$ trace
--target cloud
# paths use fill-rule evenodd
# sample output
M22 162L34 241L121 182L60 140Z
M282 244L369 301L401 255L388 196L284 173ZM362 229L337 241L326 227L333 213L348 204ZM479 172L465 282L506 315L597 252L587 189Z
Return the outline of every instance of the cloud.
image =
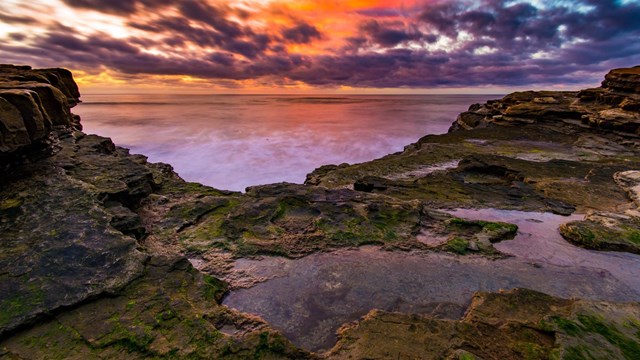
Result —
M62 0L69 6L77 8L94 10L96 11L121 15L129 15L134 13L139 9L143 7L161 7L176 2L175 0Z
M315 26L305 23L299 23L292 27L284 29L281 33L283 38L285 42L294 43L306 44L310 43L314 40L323 38L320 32Z
M3 23L16 24L32 24L37 23L37 20L31 17L27 16L13 15L0 12L0 23L5 22Z
M640 63L640 43L631 40L640 38L640 5L637 1L591 0L572 1L540 0L535 2L492 0L430 1L408 9L374 7L345 12L339 20L329 19L290 7L246 9L224 2L164 0L130 0L126 1L64 0L69 6L116 15L129 31L129 37L113 36L106 31L86 31L68 21L64 25L54 22L33 24L35 18L29 14L0 12L0 22L38 27L38 31L20 33L13 30L5 36L10 42L0 42L0 56L5 60L44 66L66 66L90 72L105 68L128 79L150 75L185 75L213 81L230 81L251 80L275 84L301 82L314 86L327 87L344 85L360 87L463 87L493 85L510 86L541 84L575 84L598 81L606 69L613 66L628 66Z
M377 20L369 20L361 23L360 28L360 34L364 37L355 39L355 44L360 43L360 47L365 44L374 44L383 47L393 47L397 45L411 41L425 41L429 43L433 43L437 40L437 36L430 34L424 34L418 30L409 28L409 30L403 22L381 22Z
M227 14L226 12L201 1L184 1L180 3L180 9L185 18L191 20L200 22L208 25L226 36L234 38L241 36L245 33L244 29L237 23L226 19Z

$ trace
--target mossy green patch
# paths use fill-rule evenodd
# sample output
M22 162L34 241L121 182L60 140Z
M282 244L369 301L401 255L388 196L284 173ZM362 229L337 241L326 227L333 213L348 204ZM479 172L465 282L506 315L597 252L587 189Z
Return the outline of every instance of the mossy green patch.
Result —
M582 330L580 326L573 321L562 317L554 316L549 320L553 323L563 332L571 336L577 336Z
M578 315L578 319L582 325L585 332L594 333L601 335L611 344L619 348L626 360L633 360L640 359L640 343L635 339L629 338L616 328L616 326L612 324L606 324L603 319L592 315Z
M477 359L474 355L467 353L463 353L458 356L458 360L477 360Z
M542 360L547 358L545 349L537 343L527 342L519 342L514 345L514 350L521 355L522 360Z
M591 220L587 217L584 221L574 221L560 226L560 232L565 239L577 245L590 249L601 250L624 251L640 254L640 221L636 218L612 218L607 225L597 220Z
M446 243L446 247L448 250L457 254L463 255L467 253L468 252L467 247L468 249L469 242L468 241L464 239L459 237L455 237Z
M518 225L502 222L494 222L479 220L470 220L459 218L453 218L448 221L448 225L453 228L464 229L474 228L488 232L503 232L509 234L515 235L518 230Z
M557 326L557 330L569 336L581 339L590 336L599 335L615 348L619 349L626 360L640 359L640 343L637 338L629 337L617 328L615 323L607 323L605 319L596 315L584 314L578 314L577 319L573 320L556 316L551 318L550 321ZM578 359L592 358L589 348L585 345L567 347L564 351L564 355L563 359L567 359L571 360Z
M0 200L0 210L5 210L14 209L19 207L23 204L23 200L18 198L9 198L11 199L6 199Z
M205 284L204 289L204 295L207 300L212 300L219 301L224 295L228 290L228 284L212 276L204 274L203 276L203 280Z
M626 237L629 241L634 243L640 245L640 231L638 230L632 230L628 232L627 231Z

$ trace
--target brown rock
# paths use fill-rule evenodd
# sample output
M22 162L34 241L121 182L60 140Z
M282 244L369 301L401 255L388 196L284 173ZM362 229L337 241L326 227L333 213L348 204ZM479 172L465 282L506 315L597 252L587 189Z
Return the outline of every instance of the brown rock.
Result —
M640 65L632 68L624 68L611 70L605 77L605 79L602 84L602 87L618 91L640 94Z
M31 90L17 89L7 89L5 90L0 90L0 98L2 98L11 104L20 111L31 141L35 141L44 138L51 129L52 125L46 113L43 114L41 106L39 104L40 100L37 94Z
M3 114L0 118L0 152L9 152L17 149L21 146L30 144L30 137L23 121L22 116L18 109L6 100L0 97L0 114Z

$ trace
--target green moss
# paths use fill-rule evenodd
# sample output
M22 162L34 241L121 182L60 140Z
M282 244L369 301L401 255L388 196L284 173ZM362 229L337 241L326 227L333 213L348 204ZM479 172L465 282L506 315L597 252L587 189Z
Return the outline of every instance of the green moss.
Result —
M613 324L609 325L605 324L602 320L595 316L583 315L578 315L578 319L583 326L586 332L596 333L602 336L610 343L616 346L621 350L624 357L628 360L633 360L640 359L640 343L635 339L630 339L618 330Z
M354 242L361 239L359 235L352 232L346 231L336 231L332 236L332 238L339 241L348 242Z
M478 359L473 355L468 353L464 353L458 356L458 360L474 360Z
M574 322L568 319L560 317L555 316L550 318L549 320L557 326L559 330L571 336L576 336L580 334L582 330L580 326Z
M114 314L108 321L113 324L113 330L107 335L95 342L93 346L97 348L115 347L120 348L130 353L138 353L146 355L152 355L152 351L149 349L149 345L155 340L155 336L152 335L152 328L141 323L137 324L126 324L122 323L118 314Z
M466 254L469 243L468 241L464 239L459 237L456 237L446 243L446 247L449 251L462 255Z
M640 253L640 230L638 230L639 222L632 220L624 221L616 226L606 226L597 222L587 221L571 222L560 227L561 234L569 241L585 248L600 250L607 250L626 251Z
M582 346L573 346L565 349L562 356L562 360L578 360L593 359L589 351L586 347Z
M614 324L605 324L604 319L591 315L587 315L581 314L577 316L577 321L573 321L565 318L557 317L550 318L554 324L556 324L559 330L572 337L584 338L587 333L597 334L605 338L607 342L616 347L621 351L625 359L629 360L636 359L640 359L640 344L637 340L628 337L617 329ZM570 360L584 359L591 357L587 348L582 346L576 346L565 349L565 353L563 359Z
M40 306L44 300L45 294L40 284L35 282L29 282L26 286L27 292L21 293L17 292L12 294L0 302L0 324L6 324L18 317L32 313L35 307ZM23 276L22 281L28 282L28 276Z
M394 230L393 230L390 229L385 231L383 239L386 241L390 242L398 239L398 236Z
M212 300L219 301L228 290L227 284L221 280L209 275L203 275L203 280L205 284L204 289L204 297L208 300Z
M162 193L191 193L199 195L208 195L215 196L228 195L229 192L216 189L199 183L191 182L167 182L162 185Z
M640 245L640 231L636 230L632 230L632 231L627 232L626 237L629 241Z
M14 209L19 207L23 204L23 200L21 199L14 198L12 199L8 199L0 200L0 210L5 210Z
M513 234L517 233L518 229L517 225L508 223L500 222L494 222L479 220L469 220L458 218L452 218L447 221L447 225L452 229L463 230L469 229L478 231L491 232L499 232L504 233Z
M283 217L284 217L285 214L287 209L287 206L285 202L280 202L278 205L278 207L274 213L271 217L270 221L275 221Z
M541 360L547 358L544 348L537 344L533 343L525 342L527 343L518 343L515 345L515 349L519 354L523 360Z
M511 233L516 233L518 230L518 226L514 224L507 223L501 222L483 222L481 221L484 230L493 231L503 231Z
M261 359L269 355L276 354L282 354L287 348L285 340L279 335L275 335L267 332L263 332L259 334L259 341L255 349L253 359Z

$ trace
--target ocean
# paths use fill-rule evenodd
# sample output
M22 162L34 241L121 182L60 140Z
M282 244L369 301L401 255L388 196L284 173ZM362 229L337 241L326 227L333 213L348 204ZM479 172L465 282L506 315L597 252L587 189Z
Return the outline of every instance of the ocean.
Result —
M322 96L268 95L90 95L82 95L83 102L73 112L81 116L85 132L110 137L118 145L131 149L132 153L144 154L153 162L163 162L171 164L181 177L188 181L198 182L221 189L242 191L249 186L281 182L303 183L307 173L322 165L365 162L398 151L425 135L445 133L458 114L468 109L471 104L502 97L498 95L333 95Z

